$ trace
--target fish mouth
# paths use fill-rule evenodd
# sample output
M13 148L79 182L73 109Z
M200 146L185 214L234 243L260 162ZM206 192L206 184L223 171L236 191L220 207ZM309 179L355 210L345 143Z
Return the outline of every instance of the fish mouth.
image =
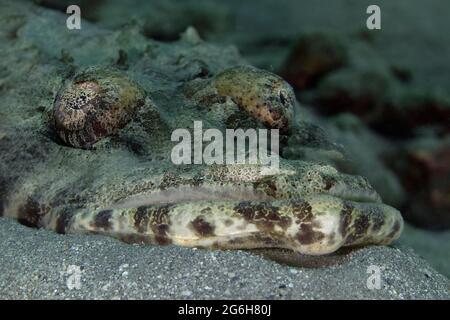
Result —
M167 233L171 243L189 247L217 247L230 249L283 248L310 255L319 255L331 253L343 246L349 246L365 244L386 244L398 238L401 233L403 224L400 213L393 208L382 203L378 193L369 189L347 188L341 183L329 188L327 192L281 198L268 195L252 186L237 185L226 187L216 187L213 192L210 186L193 186L185 185L133 195L115 203L101 214L115 214L118 220L125 219L122 223L140 227L143 219L152 215L156 217L165 212L170 221L167 225ZM126 216L133 217L126 220Z
M231 186L198 186L182 185L165 189L153 190L130 195L111 204L106 208L111 209L123 209L135 207L158 205L168 205L185 203L190 202L203 202L207 201L211 202L228 201L261 201L268 202L272 201L293 199L302 197L301 195L286 197L280 197L272 196L254 188L254 186L250 185L235 184ZM376 204L377 203L382 204L381 196L373 189L354 188L341 184L337 184L322 193L317 193L317 195L329 195L344 200L360 203ZM308 197L312 195L304 195Z
M276 169L259 165L222 165L192 170L178 174L174 172L168 174L169 180L175 180L178 184L169 184L161 183L154 185L150 188L142 181L142 187L138 185L120 198L110 203L108 208L117 209L122 209L143 206L180 204L188 202L251 201L272 202L270 201L297 199L325 195L332 196L341 200L361 203L378 204L383 204L381 197L364 177L341 173L331 166L325 165L315 165L297 160L295 164L280 163L280 167ZM165 181L164 176L161 181Z
M182 203L191 202L209 201L213 202L224 201L267 201L276 200L276 199L263 193L253 189L252 187L237 185L230 187L223 187L215 188L199 186L190 186L186 185L166 189L164 190L156 190L144 193L129 196L125 199L116 202L111 205L111 208L116 209L123 209L133 207L156 205L178 204Z

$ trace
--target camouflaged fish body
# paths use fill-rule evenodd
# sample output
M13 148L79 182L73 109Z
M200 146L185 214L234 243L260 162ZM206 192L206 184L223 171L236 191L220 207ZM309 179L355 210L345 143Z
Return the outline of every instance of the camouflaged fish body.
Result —
M279 129L281 144L292 143L288 147L298 150L303 148L285 137L304 131L309 153L320 152L323 145L314 130L295 128L301 118L292 88L277 75L245 65L235 48L214 46L203 42L194 44L182 40L165 44L150 40L132 28L110 32L84 22L85 31L72 38L58 23L65 20L64 14L35 9L31 3L19 2L24 19L17 19L17 8L4 8L10 24L2 38L5 48L20 64L12 70L6 59L0 60L0 70L6 70L2 86L13 90L3 90L7 102L1 106L0 129L0 216L12 217L28 226L48 229L61 233L89 233L109 235L126 241L226 249L280 247L308 254L326 254L344 246L390 243L400 235L403 223L400 213L384 203L364 178L340 173L332 166L321 163L323 157L303 157L300 151L295 158L287 160L280 156L280 171L267 176L259 165L213 166L200 165L176 166L171 160L171 133L178 128L192 129L193 122L202 120L204 129L273 128ZM117 59L117 52L129 52L128 68L113 71L104 67ZM73 55L73 64L69 65L60 56L62 51Z

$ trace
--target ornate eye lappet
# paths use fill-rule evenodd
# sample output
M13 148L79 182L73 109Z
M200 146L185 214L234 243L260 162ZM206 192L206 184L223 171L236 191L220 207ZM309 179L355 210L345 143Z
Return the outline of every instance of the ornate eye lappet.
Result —
M121 72L110 68L102 67L90 67L82 71L66 82L56 96L53 113L54 127L57 134L65 143L73 147L87 149L92 148L93 144L103 138L116 132L130 122L140 107L144 105L145 97L145 91L136 83Z
M223 71L213 78L213 84L220 96L228 96L240 107L253 117L257 119L270 128L277 128L282 132L287 131L293 119L295 99L294 93L290 85L280 77L270 72L258 69L248 66L237 66Z

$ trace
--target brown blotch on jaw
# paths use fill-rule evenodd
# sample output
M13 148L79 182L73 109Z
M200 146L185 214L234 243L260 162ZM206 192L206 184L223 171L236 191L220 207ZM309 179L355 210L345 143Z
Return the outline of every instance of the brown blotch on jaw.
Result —
M290 226L292 222L290 218L285 216L281 216L279 212L279 208L270 204L269 202L254 203L250 201L242 201L234 207L234 211L242 215L247 222L251 223L256 224L258 228L269 231L273 230L275 225L279 226L284 230Z
M147 211L149 218L151 224L165 224L170 225L169 212L173 205L169 204L165 205L164 205L153 207L151 206L147 208Z
M374 209L377 210L371 217L372 223L372 231L375 232L379 231L381 229L385 222L384 217L382 213L379 209Z
M147 232L149 226L154 235L156 244L165 245L172 243L168 236L169 225L170 223L168 212L170 211L170 205L164 205L162 206L144 206L138 207L136 212L134 216L134 225L139 233L143 233Z
M101 210L95 217L94 222L94 226L97 228L107 230L111 228L112 226L111 222L109 221L112 215L113 210Z
M172 243L172 240L168 237L168 233L169 227L167 224L155 224L157 225L152 225L151 228L154 234L155 238L155 242L160 245L167 245Z
M355 234L360 236L366 233L370 225L370 220L368 216L366 215L361 215L355 220L354 224Z
M28 197L25 203L20 206L18 210L18 220L20 223L29 227L35 227L37 228L41 226L41 222L42 218L46 213L46 212L40 203L31 197Z
M197 216L190 224L190 226L194 231L197 235L205 237L212 236L214 235L214 226L209 223L210 222L205 221L203 217L201 216Z
M170 208L174 205L169 204L165 205L146 205L138 207L134 216L135 227L139 230L144 230L141 232L145 232L148 224L169 224L170 220L168 215Z
M349 204L346 202L344 202L343 207L340 214L340 220L339 231L343 238L347 235L347 234L350 224L352 220L352 215L353 207Z
M362 238L366 235L370 225L370 220L368 216L366 215L360 215L354 220L353 227L353 231L348 237L346 241L346 243L351 243Z
M300 225L300 229L296 237L299 242L303 245L306 245L314 243L319 241L325 238L325 236L322 232L316 231L314 231L313 226L312 224L308 223L303 223Z
M65 212L60 212L56 221L56 224L55 231L60 234L65 234L69 228L70 227L70 223L74 214L74 212L70 211L63 211Z
M314 221L314 216L312 212L312 206L306 201L300 199L298 200L294 200L291 202L291 206L294 212L296 219L296 223L300 225L299 230L296 236L296 240L303 245L307 245L321 241L325 238L325 234L319 231L315 231L315 228L321 228L317 221Z
M143 206L139 207L138 207L136 212L134 216L134 225L138 232L140 233L144 233L147 229L148 228L149 216L147 211L147 207Z
M389 239L390 239L394 238L395 234L396 234L400 231L401 225L399 221L396 221L393 226L392 229L392 230L388 236L386 237Z

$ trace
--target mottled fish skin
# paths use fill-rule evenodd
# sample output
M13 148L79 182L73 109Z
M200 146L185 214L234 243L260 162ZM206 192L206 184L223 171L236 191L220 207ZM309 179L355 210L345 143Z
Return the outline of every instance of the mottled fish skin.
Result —
M65 82L55 98L53 114L53 126L56 132L63 142L70 146L78 148L89 149L98 141L104 137L113 134L130 122L138 109L144 105L145 93L141 87L119 71L111 68L101 67L90 67L77 73L74 77Z
M14 37L3 37L6 48L20 48L20 68L6 68L5 88L19 81L21 86L7 92L6 101L15 102L2 107L0 139L0 215L13 218L28 226L48 229L61 233L85 233L104 234L127 241L213 248L251 248L280 247L310 254L324 254L349 245L385 244L399 237L403 223L399 212L385 204L363 177L345 175L315 159L306 162L302 156L286 160L280 157L280 171L268 175L261 164L250 166L218 166L196 165L176 166L171 160L171 134L178 128L191 128L194 121L202 120L205 128L215 128L224 133L226 129L267 127L281 130L280 138L293 137L304 119L293 115L298 104L289 83L273 73L247 66L235 49L198 42L180 41L168 44L148 39L134 28L125 28L116 32L89 26L90 32L67 38L66 28L54 28L54 21L45 10L37 10L24 1L21 5L24 16L17 19L15 11L10 17L14 26ZM121 60L128 55L127 63L117 61L119 70L109 67L117 57L117 49ZM60 60L54 43L62 45L65 49ZM323 144L312 143L308 148L321 151ZM42 41L42 30L55 41ZM313 143L317 134L307 129ZM74 77L65 78L75 70ZM198 188L190 193L189 188Z
M292 123L294 112L295 95L290 85L280 77L269 72L248 66L239 66L227 69L216 75L213 80L213 84L216 89L219 96L229 97L240 107L252 116L269 127L279 129L283 132L287 131Z
M184 89L184 95L189 99L200 105L210 107L215 103L221 104L228 99L231 101L253 119L271 129L279 129L282 134L288 133L293 124L295 105L295 95L291 86L282 78L270 72L249 66L236 66L223 70L210 79L196 79L185 84Z
M142 206L128 209L108 209L97 211L81 211L66 215L55 215L46 221L46 227L62 233L92 233L112 236L127 242L159 244L161 245L172 244L188 247L199 247L225 249L242 249L276 247L289 249L302 254L317 255L331 253L344 246L352 246L364 244L387 244L399 237L403 227L403 221L399 212L393 208L379 203L362 203L350 201L327 195L272 201L198 201L175 204Z

